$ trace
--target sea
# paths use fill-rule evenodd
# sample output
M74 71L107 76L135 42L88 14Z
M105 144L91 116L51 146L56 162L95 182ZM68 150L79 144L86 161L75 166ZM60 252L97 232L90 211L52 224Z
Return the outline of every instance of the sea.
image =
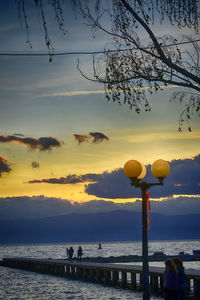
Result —
M107 287L97 284L74 280L56 276L31 272L29 271L0 267L0 299L4 300L11 299L19 300L23 299L52 300L62 299L81 300L101 300L106 299L111 300L134 299L132 300L142 299L142 293L125 290L118 288ZM41 258L66 259L66 247L73 246L76 255L79 244L83 249L83 257L96 257L100 256L104 257L126 255L141 255L142 251L142 246L141 242L102 242L102 249L98 251L98 243L70 243L38 244L0 245L0 261L5 257L20 257ZM167 254L176 256L182 251L191 255L193 250L200 250L200 240L182 240L178 241L149 241L149 256L155 252L161 251ZM200 270L200 262L184 262L185 269L196 269ZM150 262L150 266L157 266L164 267L164 262ZM158 300L163 298L156 297L152 297L151 300ZM134 264L142 264L140 263L131 263Z

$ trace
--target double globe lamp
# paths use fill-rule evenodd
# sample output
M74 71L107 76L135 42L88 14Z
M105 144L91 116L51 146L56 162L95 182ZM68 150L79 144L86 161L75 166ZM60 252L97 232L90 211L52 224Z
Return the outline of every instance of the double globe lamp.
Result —
M139 162L136 160L130 160L124 164L124 171L125 175L131 179L131 185L141 189L142 195L142 253L143 261L142 278L143 300L150 300L149 277L148 251L148 245L147 222L147 191L150 187L154 186L163 185L164 178L168 175L170 171L170 167L167 161L160 159L154 162L151 167L151 171L154 176L158 179L158 183L148 183L141 180L145 177L146 173L146 168L144 164Z
M135 180L140 180L144 178L146 174L146 168L144 164L135 160L130 160L124 164L124 172L126 176L132 179L132 178ZM159 182L163 182L161 181L168 175L170 171L170 167L167 161L160 159L158 160L156 160L152 165L151 169L152 173L155 177L159 179Z

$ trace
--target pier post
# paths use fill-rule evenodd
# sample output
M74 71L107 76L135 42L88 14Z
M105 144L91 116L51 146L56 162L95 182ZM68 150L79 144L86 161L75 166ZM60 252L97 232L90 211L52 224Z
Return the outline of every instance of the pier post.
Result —
M122 287L125 288L127 287L127 272L126 271L122 271Z
M150 278L150 282L151 290L152 292L157 291L158 291L158 276L156 275L152 275L151 273Z
M83 277L83 269L79 267L77 267L77 277L78 279L82 279Z
M64 273L65 269L64 271L64 267L65 266L61 265L59 267L59 275L64 276Z
M164 287L164 276L160 276L160 289L163 289Z
M105 270L104 273L105 282L106 284L110 284L111 280L111 271L109 270Z
M93 282L94 280L95 282L96 273L95 269L89 269L88 272L88 277L89 281Z
M44 264L44 273L48 273L48 264ZM30 265L29 268L30 270Z
M200 279L194 278L194 295L195 299L200 299Z
M136 288L136 273L132 272L131 273L131 289L135 290Z
M114 286L117 286L118 285L119 277L119 272L117 271L113 271L112 274L112 281Z
M140 273L139 275L140 287L142 287L142 281L143 277L142 279L142 274Z
M54 274L54 265L51 265L50 268L50 274Z
M96 281L100 283L104 282L103 281L103 279L104 275L103 270L97 269L96 272Z
M53 274L57 274L58 272L58 267L55 265L54 265L52 270L53 272Z
M70 267L71 266L67 265L65 267L65 272L66 276L70 276Z
M42 263L41 266L41 273L44 273L45 266L46 265ZM28 263L26 262L25 268L28 269Z
M73 266L71 266L71 277L74 278L75 278L75 267Z
M191 282L190 278L187 278L186 280L187 282L189 292L191 288Z
M36 272L36 265L33 261L32 266L32 271Z
M83 271L83 279L87 281L88 280L89 270L86 268L84 268Z

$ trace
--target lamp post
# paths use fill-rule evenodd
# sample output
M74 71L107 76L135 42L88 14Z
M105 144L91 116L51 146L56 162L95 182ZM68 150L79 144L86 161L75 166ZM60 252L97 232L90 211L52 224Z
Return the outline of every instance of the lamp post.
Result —
M158 179L158 183L148 183L144 181L140 181L146 176L146 167L141 163L135 160L131 160L125 163L124 167L124 171L125 175L131 179L131 185L141 189L142 197L142 249L143 265L142 282L143 296L143 300L150 300L149 278L149 274L148 251L148 244L147 221L147 191L150 187L154 186L163 185L163 179L169 174L170 170L170 166L165 160L159 159L152 164L151 170L152 174Z

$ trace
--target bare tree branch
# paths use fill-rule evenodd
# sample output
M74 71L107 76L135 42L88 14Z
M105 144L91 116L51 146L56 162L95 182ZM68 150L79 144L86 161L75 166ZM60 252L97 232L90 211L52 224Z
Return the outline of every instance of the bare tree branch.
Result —
M181 112L180 120L185 120L188 125L189 130L190 126L191 115L199 110L199 96L195 96L191 91L200 92L200 46L190 37L183 36L190 42L190 49L184 49L174 37L170 36L166 36L156 37L152 26L155 20L155 14L160 17L160 27L167 18L173 26L178 26L180 29L186 27L195 33L199 33L199 21L200 9L199 0L185 0L183 1L171 0L70 0L75 11L79 13L82 18L84 23L92 29L93 35L97 31L101 31L107 34L111 40L110 44L115 51L111 51L106 47L102 56L94 55L92 57L93 78L89 78L81 68L78 60L77 68L83 77L91 81L103 83L107 100L111 100L120 104L123 103L134 109L139 114L143 108L146 112L151 109L146 96L146 91L152 93L162 89L162 83L166 86L174 85L184 87L184 92L180 91L172 96L173 101L182 101L186 88L190 93L191 97L184 97L187 99L186 108ZM32 0L39 9L45 35L45 42L48 49L51 61L54 49L49 33L43 3L44 0ZM61 0L50 0L49 4L54 11L59 29L64 33L64 19L63 6L68 0L61 2ZM19 16L25 27L27 35L27 43L29 40L29 25L24 2L29 0L17 0ZM148 35L148 42L144 42L141 38L140 33L143 32ZM184 121L179 121L180 129Z

